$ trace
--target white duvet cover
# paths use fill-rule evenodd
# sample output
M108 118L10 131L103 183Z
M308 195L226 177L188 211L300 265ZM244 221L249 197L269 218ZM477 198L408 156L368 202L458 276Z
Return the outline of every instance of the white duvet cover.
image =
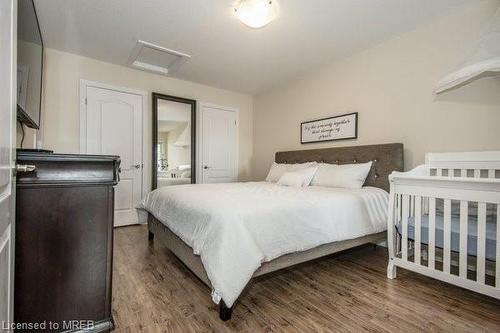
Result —
M141 207L152 214L191 247L196 255L200 255L202 262L213 287L212 297L215 303L223 299L227 306L232 306L254 273L262 263L292 252L307 250L326 243L355 238L385 230L388 201L388 192L377 188L347 189L312 186L301 188L287 187L265 182L189 185L165 187L153 191L146 196Z

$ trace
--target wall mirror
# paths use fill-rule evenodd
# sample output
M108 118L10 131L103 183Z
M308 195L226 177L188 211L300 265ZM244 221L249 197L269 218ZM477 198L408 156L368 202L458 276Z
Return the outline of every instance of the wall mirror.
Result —
M161 187L195 183L195 147L196 101L194 100L154 93L152 97L153 113L153 126L152 130L153 134L153 152L152 188L155 189Z

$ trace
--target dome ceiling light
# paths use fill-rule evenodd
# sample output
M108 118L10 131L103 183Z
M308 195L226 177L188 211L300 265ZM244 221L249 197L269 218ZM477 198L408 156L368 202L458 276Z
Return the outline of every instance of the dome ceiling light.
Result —
M268 24L279 16L279 6L277 0L238 0L234 7L234 12L240 21L249 27L254 28L259 28L263 27Z

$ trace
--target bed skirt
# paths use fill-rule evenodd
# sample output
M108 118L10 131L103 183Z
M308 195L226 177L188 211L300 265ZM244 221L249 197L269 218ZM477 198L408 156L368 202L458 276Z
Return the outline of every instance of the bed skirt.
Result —
M335 253L369 243L377 243L386 240L386 231L379 233L368 235L362 237L341 241L325 244L305 251L286 254L268 262L263 263L259 269L253 274L253 278L259 276L302 263ZM159 240L183 262L196 276L208 286L211 287L211 285L202 263L200 256L194 254L192 248L183 241L168 228L151 214L148 214L148 229L150 233L150 238L153 236Z

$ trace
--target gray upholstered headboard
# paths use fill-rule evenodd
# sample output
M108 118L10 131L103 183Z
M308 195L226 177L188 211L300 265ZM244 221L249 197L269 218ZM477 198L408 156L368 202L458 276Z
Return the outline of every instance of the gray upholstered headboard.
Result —
M373 186L389 191L389 185L388 176L393 171L403 171L403 144L399 143L394 143L390 144L369 145L361 146L341 147L318 149L277 152L274 160L278 163L300 163L313 161L336 164L341 164L362 163L370 161L374 161L372 168L365 182L365 186Z

